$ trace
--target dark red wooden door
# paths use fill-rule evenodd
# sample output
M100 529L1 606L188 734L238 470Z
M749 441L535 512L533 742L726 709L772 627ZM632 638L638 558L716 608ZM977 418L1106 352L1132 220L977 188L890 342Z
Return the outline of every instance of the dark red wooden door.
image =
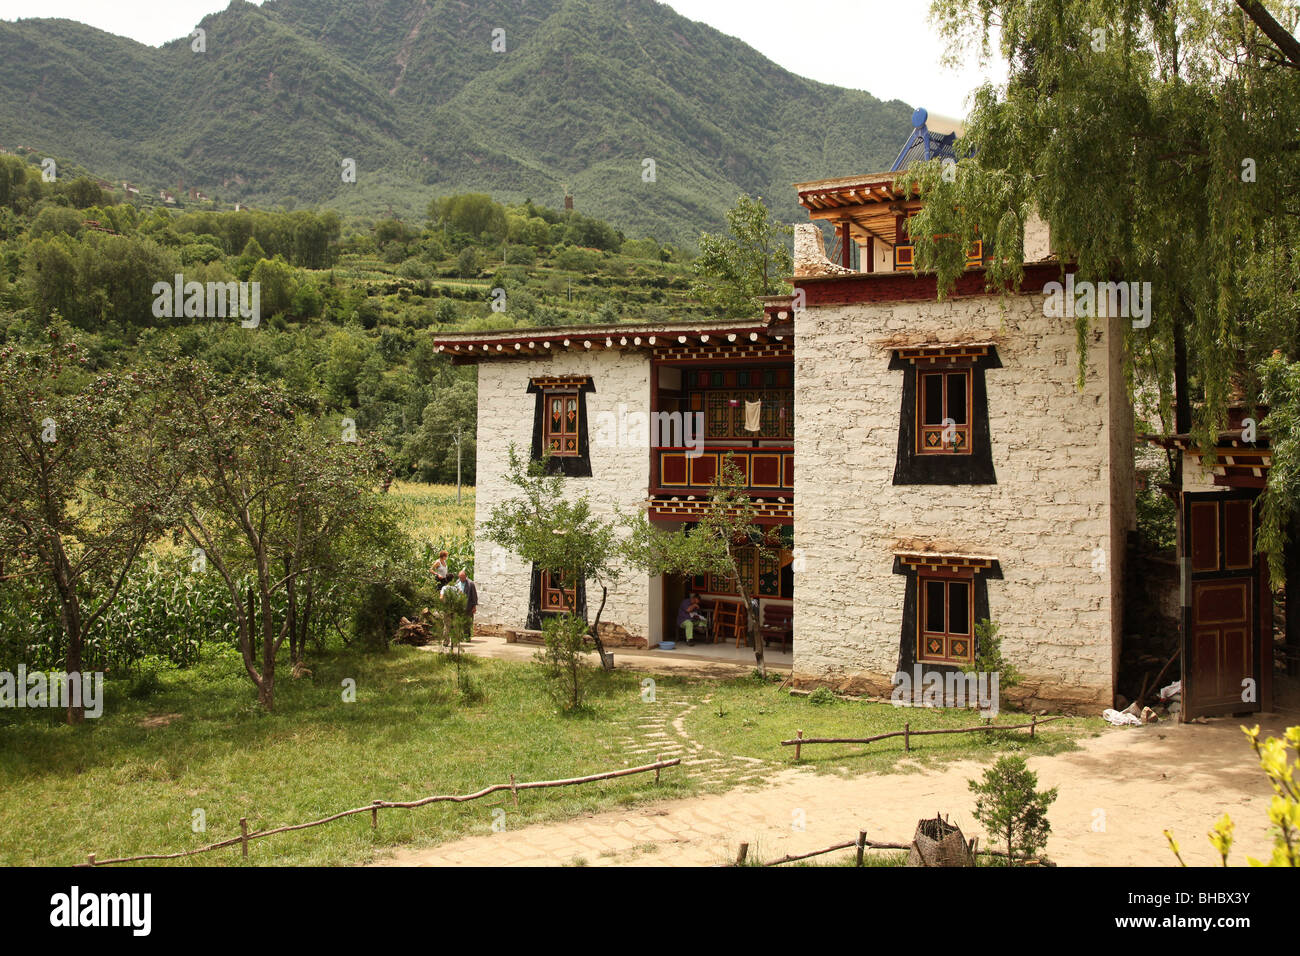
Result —
M1199 716L1260 711L1260 678L1257 648L1259 572L1255 547L1255 514L1253 493L1185 493L1183 523L1186 584L1183 641L1183 687L1181 720Z

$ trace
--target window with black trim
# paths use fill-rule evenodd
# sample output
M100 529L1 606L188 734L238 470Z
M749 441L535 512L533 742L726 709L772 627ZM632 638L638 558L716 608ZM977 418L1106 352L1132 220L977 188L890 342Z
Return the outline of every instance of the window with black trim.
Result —
M563 575L548 573L533 564L531 576L528 610L525 626L531 629L541 629L544 619L549 616L572 611L576 616L586 619L587 614L585 588L585 581L580 577L574 581L572 587L563 587Z
M528 393L536 396L531 453L532 460L540 461L549 449L548 474L562 474L568 477L590 477L592 473L588 435L587 408L587 394L595 390L590 376L556 376L529 379Z
M994 556L929 552L896 552L892 572L905 577L897 670L910 673L917 665L926 673L951 673L974 662L980 651L974 623L991 618L988 581L1003 579L1000 562Z
M997 484L993 463L985 371L1002 367L992 342L895 348L888 368L903 372L900 418L894 485L927 484Z
M920 603L918 631L917 660L923 662L969 664L974 660L972 579L946 577L932 577L921 573L919 577Z

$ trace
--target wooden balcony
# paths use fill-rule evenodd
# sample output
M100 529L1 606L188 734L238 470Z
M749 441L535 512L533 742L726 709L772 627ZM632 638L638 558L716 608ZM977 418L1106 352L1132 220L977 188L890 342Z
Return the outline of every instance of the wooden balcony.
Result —
M910 272L914 270L914 245L910 242L900 242L894 248L894 269L898 272ZM984 258L982 240L975 240L968 251L966 263L966 268L977 268L983 266Z
M656 447L652 449L650 485L653 494L706 494L729 452L743 477L745 492L757 497L792 496L794 485L794 450L792 444L756 448L752 446L728 446L708 447L695 457L691 457L692 450L679 447Z

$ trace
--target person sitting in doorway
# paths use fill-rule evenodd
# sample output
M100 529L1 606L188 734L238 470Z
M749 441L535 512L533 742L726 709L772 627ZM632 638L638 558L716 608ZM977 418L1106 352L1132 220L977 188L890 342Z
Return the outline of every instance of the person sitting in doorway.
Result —
M678 628L684 630L687 646L694 646L694 633L696 626L705 624L705 619L700 610L700 604L698 595L692 590L680 604L677 619Z

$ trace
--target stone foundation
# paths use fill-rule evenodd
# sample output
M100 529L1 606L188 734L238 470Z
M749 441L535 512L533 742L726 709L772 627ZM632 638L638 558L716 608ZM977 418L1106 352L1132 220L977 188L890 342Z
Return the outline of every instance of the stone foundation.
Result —
M1102 710L1112 705L1110 687L1099 688L1071 687L1049 678L1026 678L1023 683L1009 689L1000 689L1000 711L1044 712L1084 716L1099 716ZM822 676L797 672L791 679L791 686L802 691L825 687L837 693L859 697L868 697L889 701L893 692L892 675L860 672L850 675L830 675Z

